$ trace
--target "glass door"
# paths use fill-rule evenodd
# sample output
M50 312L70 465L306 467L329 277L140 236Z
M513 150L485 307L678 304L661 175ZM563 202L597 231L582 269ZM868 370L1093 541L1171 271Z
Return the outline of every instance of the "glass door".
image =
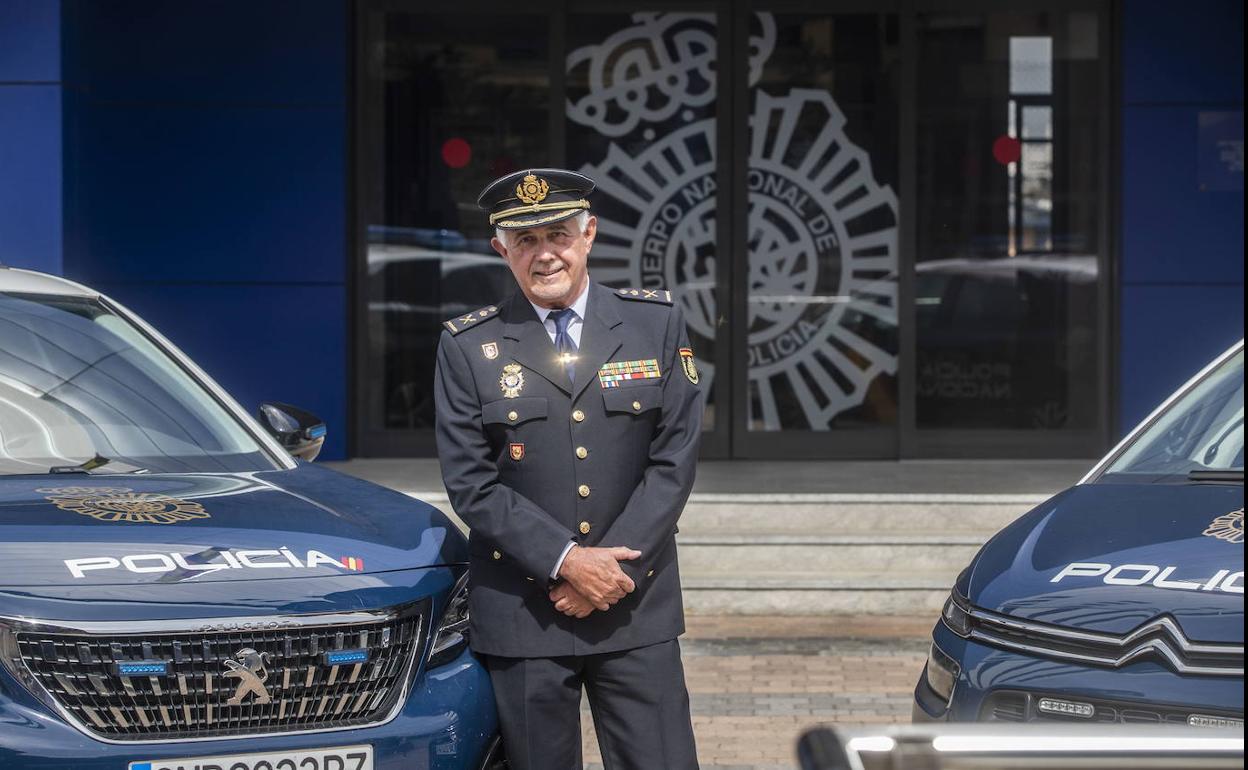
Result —
M671 291L685 318L707 400L703 423L703 456L724 457L729 452L731 354L727 332L732 314L727 290L734 249L726 222L716 214L729 206L731 189L721 183L732 154L724 149L732 134L724 128L730 114L720 109L731 83L719 77L725 33L723 4L663 4L597 11L578 5L571 9L566 22L566 157L568 165L597 181L592 208L598 219L598 234L590 259L590 278L613 287Z
M938 6L915 13L911 30L917 63L913 103L915 226L912 311L913 409L912 452L928 456L1094 456L1104 451L1108 432L1108 338L1110 226L1108 183L1109 86L1105 52L1110 38L1104 3L1054 7L1041 3Z
M550 103L559 103L550 76L551 8L534 4L518 12L503 3L431 10L415 3L374 0L361 5L357 61L357 256L355 276L355 456L434 455L434 363L442 321L499 301L515 286L509 270L489 245L494 232L476 205L477 195L489 181L524 165L548 162Z
M567 18L567 162L598 181L599 238L591 258L591 275L610 286L671 289L685 314L698 364L709 385L703 455L888 457L897 452L897 63L899 59L896 13L778 13L734 3L719 7L677 7L619 13L573 10Z
M739 457L896 457L898 444L898 278L899 274L898 111L900 47L896 12L773 12L762 7L748 17L750 45L757 59L743 83L744 118L738 155L745 206L736 224L745 247L739 267L742 301L733 319L740 356L734 379L739 391L732 453Z

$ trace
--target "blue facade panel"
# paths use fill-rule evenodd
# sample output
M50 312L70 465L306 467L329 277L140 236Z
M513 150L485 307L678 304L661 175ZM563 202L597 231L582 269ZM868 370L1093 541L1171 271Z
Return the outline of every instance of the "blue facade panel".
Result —
M1126 106L1124 110L1122 209L1124 223L1122 241L1124 257L1121 270L1123 283L1243 283L1244 193L1201 191L1197 166L1199 106Z
M345 394L346 370L341 358L346 345L346 294L337 286L170 284L165 283L117 284L98 282L93 285L136 312L177 345L253 414L262 401L284 401L316 414L327 423L328 433L321 457L325 459L345 457L348 428Z
M287 401L326 419L330 432L321 457L340 460L347 455L347 303L347 3L336 0L266 0L259 2L170 3L159 0L67 0L65 16L65 80L74 85L66 101L66 275L107 291L154 323L252 410L262 400Z
M60 4L58 0L7 0L0 4L0 263L60 274L62 267L62 101L60 50Z
M1244 5L1242 0L1191 0L1180 5L1170 0L1126 0L1121 19L1123 35L1123 98L1128 104L1151 103L1243 103L1243 73Z
M346 275L344 121L342 109L245 109L217 106L116 105L92 103L80 107L81 134L77 149L77 228L89 238L89 259L72 260L73 276L89 284L105 281L199 281L212 282L343 283Z
M4 0L0 5L0 88L6 84L38 82L55 82L61 80L60 41L61 3L57 0Z
M0 86L0 173L4 178L0 186L0 263L60 274L62 265L62 227L61 87L57 85L24 85L20 86Z
M343 108L346 101L346 79L349 69L346 55L348 3L337 0L216 0L207 3L168 2L164 0L69 0L75 3L75 24L83 34L77 35L78 54L90 62L90 68L78 73L96 101L268 106L319 105Z
M1127 431L1173 389L1243 335L1244 207L1241 171L1220 170L1221 177L1213 186L1202 176L1201 157L1210 155L1209 137L1201 137L1201 112L1238 112L1241 128L1243 103L1243 2L1228 0L1199 0L1179 8L1160 0L1131 0L1125 4L1121 24L1123 39L1122 199L1119 329L1119 433Z
M1122 287L1121 296L1121 432L1127 432L1146 416L1172 392L1244 335L1243 286L1239 285L1130 285Z

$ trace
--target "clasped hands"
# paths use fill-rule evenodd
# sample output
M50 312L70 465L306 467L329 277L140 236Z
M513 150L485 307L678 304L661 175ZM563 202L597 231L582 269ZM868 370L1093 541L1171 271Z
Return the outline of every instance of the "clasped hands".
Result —
M566 615L577 618L585 618L596 609L604 611L637 588L634 582L621 568L618 562L635 560L641 556L641 552L627 547L589 547L575 546L567 553L558 575L564 581L549 593L549 597L555 604L556 609Z

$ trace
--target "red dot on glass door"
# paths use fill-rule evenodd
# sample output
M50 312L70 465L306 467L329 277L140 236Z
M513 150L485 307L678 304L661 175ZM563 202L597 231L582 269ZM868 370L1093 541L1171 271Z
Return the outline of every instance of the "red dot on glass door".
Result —
M441 151L443 161L451 168L463 168L470 162L472 153L470 144L464 139L456 137L447 140L443 145Z
M1017 139L1003 134L994 141L992 149L993 155L997 162L1003 165L1007 165L1018 161L1021 155L1021 142Z

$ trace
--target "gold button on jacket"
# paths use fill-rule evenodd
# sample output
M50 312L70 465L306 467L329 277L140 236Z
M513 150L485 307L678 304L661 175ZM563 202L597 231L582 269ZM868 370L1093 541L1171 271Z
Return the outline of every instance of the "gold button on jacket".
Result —
M591 492L590 487L583 484L578 487L578 493L580 497L585 498L589 497Z
M581 534L585 535L589 534L591 530L591 526L589 522L582 521L579 526L579 530Z
M582 410L578 409L572 412L572 419L577 422L583 422L585 419L585 414Z
M575 453L578 459L587 459L588 451L585 447L581 446L576 448Z

